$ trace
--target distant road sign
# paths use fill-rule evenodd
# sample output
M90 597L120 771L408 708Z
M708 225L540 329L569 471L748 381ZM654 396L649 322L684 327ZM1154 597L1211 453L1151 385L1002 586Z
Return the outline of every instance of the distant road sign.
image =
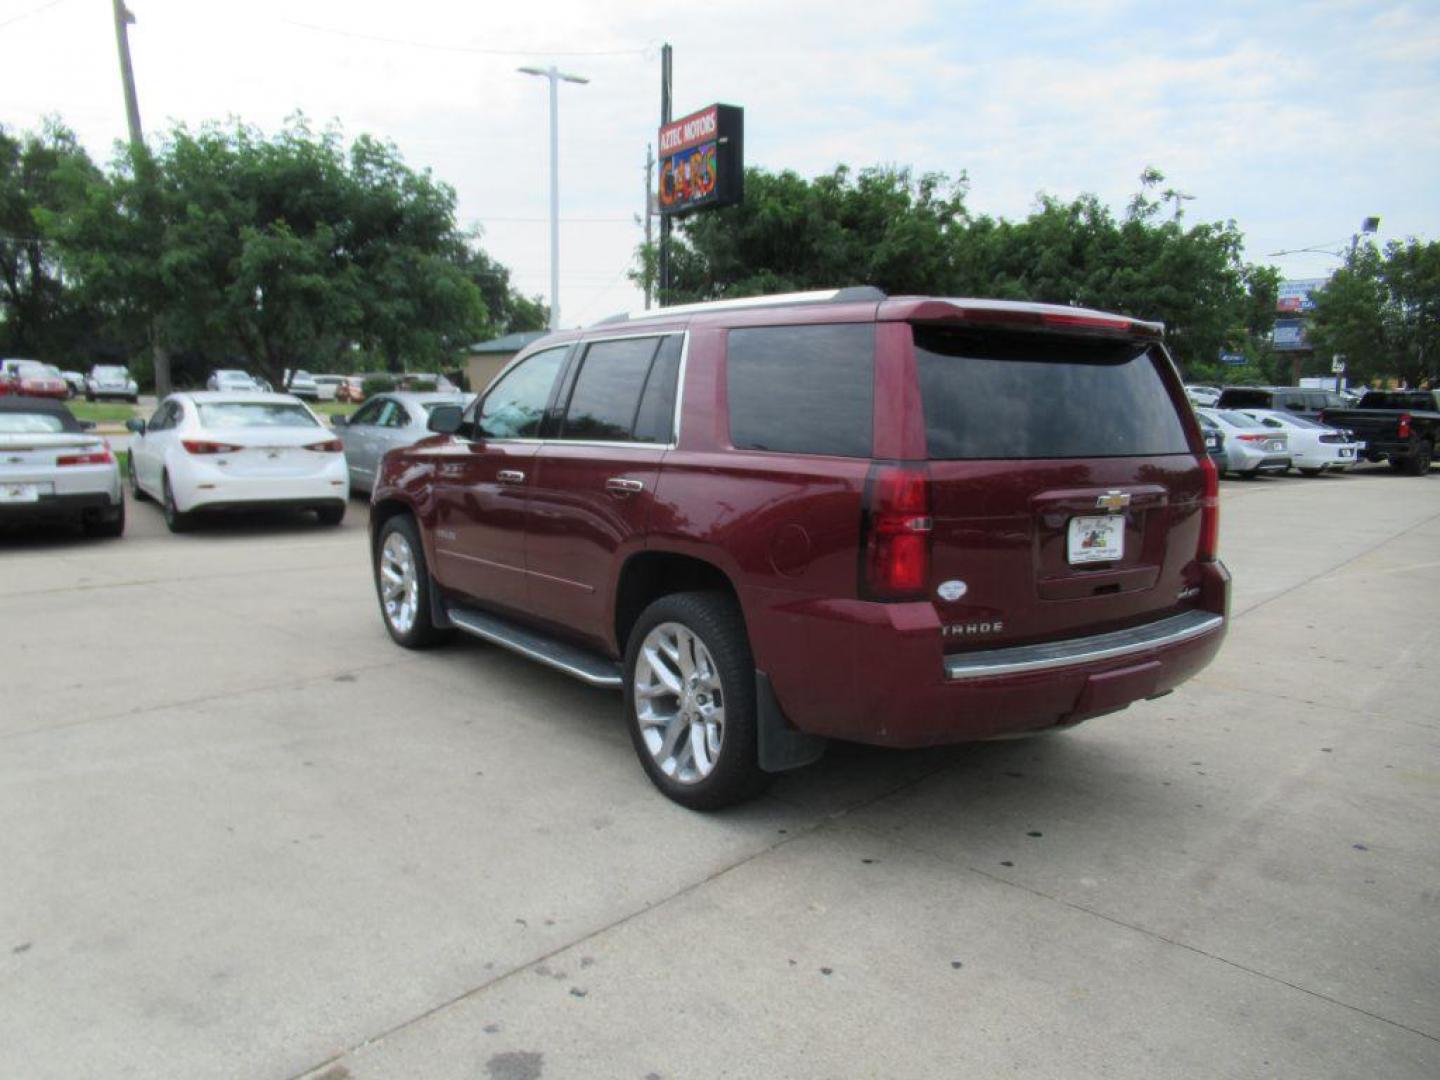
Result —
M1233 366L1242 366L1247 363L1247 359L1243 354L1220 352L1220 363Z

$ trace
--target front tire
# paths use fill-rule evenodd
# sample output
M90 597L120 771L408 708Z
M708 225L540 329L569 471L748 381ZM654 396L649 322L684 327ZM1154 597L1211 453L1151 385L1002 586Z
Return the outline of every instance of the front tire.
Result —
M436 627L431 616L431 584L422 544L413 518L403 514L388 519L383 525L374 545L374 576L384 624L393 640L404 648L421 649L433 646L448 638L449 633Z
M181 533L189 531L193 528L194 520L193 514L179 511L176 505L172 488L168 473L164 473L162 477L162 509L166 525L171 533Z
M651 782L670 799L693 810L715 810L751 799L764 789L770 777L759 767L754 663L740 610L733 596L716 592L688 592L661 597L644 609L629 636L624 667L626 718L637 754Z
M1315 477L1319 476L1324 472L1324 468L1301 468L1298 470L1303 476L1310 477Z

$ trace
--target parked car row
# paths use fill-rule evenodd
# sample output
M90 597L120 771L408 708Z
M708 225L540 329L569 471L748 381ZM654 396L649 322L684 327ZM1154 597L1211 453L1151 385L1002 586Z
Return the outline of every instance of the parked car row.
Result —
M1358 397L1341 392L1305 387L1184 387L1206 432L1207 448L1221 470L1251 477L1265 473L1284 473L1293 467L1304 475L1317 476L1325 472L1343 472L1361 461L1387 462L1398 471L1420 476L1428 473L1440 435L1440 395L1435 391L1370 391Z

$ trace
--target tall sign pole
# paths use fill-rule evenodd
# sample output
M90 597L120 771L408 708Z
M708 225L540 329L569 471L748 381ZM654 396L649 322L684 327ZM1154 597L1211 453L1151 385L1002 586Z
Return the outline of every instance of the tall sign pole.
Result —
M670 241L672 224L668 215L661 217L658 261L657 305L663 307L668 302L670 286ZM661 127L668 125L672 119L672 47L667 43L662 46L661 57Z
M645 170L645 208L644 213L645 249L647 253L651 250L653 239L652 227L654 212L654 198L652 194L652 186L655 161L651 145L647 144L647 152ZM644 310L650 310L654 283L647 268L644 292Z

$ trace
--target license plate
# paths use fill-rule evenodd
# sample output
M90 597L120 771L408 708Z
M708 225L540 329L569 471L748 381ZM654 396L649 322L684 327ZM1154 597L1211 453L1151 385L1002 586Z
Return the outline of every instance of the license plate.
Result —
M41 493L39 484L3 483L0 487L0 503L31 503L38 502Z
M1276 452L1283 451L1285 447L1285 443L1278 441L1273 441L1266 445L1269 451Z
M1123 557L1125 525L1127 519L1122 515L1091 516L1070 519L1068 531L1068 559L1071 564L1079 564L1117 560Z
M1348 448L1341 448L1339 451L1339 457L1344 458L1348 458L1352 456L1352 450Z

